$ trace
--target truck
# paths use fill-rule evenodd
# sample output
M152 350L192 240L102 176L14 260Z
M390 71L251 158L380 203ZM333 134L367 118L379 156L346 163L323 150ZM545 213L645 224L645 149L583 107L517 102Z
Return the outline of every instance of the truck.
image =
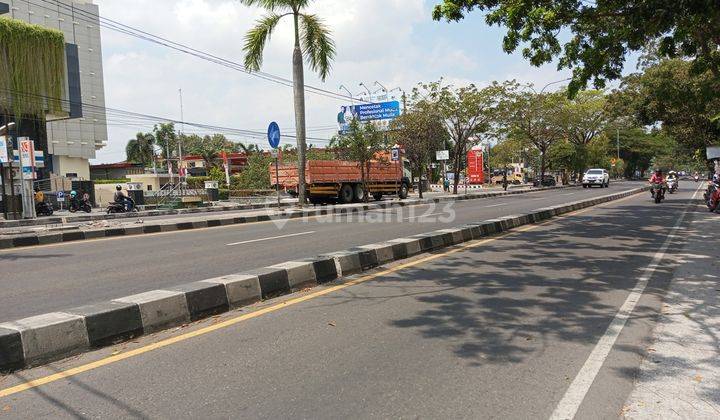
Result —
M335 200L340 203L360 202L365 200L365 191L363 187L359 162L336 160L308 160L306 164L305 174L307 195L310 202L316 204ZM401 200L406 198L412 186L408 173L401 161L371 161L367 184L368 193L376 200L380 200L384 195L397 195ZM292 196L297 196L299 179L297 164L279 164L277 178L274 163L269 167L271 182L273 188L277 185Z

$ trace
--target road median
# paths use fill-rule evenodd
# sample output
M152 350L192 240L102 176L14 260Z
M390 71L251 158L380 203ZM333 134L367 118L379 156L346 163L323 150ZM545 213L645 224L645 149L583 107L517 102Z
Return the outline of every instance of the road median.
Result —
M410 199L403 201L391 201L352 205L322 206L300 210L287 208L269 213L273 207L256 207L257 213L242 215L222 215L215 217L203 216L199 219L191 220L184 219L151 221L143 220L142 224L134 224L123 226L80 228L82 227L66 228L60 231L13 234L0 234L0 249L17 248L120 236L130 236L225 226L270 221L282 221L296 218L357 213L365 211L437 203L482 199L556 189L577 187L577 185L570 185L530 190L504 191L487 192L453 196L446 196L427 199ZM189 211L185 214L193 214L198 213ZM220 209L212 213L224 211Z
M524 225L541 222L557 216L640 193L645 188L636 188L627 191L535 210L531 212L457 226L374 244L364 245L307 259L296 260L244 272L120 298L107 302L60 311L0 324L0 371L13 371L68 357L92 349L114 344L145 334L182 325L237 308L373 269L384 264L501 233Z

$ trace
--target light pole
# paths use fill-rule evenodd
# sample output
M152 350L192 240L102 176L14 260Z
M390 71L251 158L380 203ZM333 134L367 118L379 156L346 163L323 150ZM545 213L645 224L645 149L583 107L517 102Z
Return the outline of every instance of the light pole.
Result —
M406 99L406 93L401 87L397 87L388 91L387 90L388 94L395 91L399 91L402 92L403 112L406 112L406 106L407 108Z
M379 86L386 94L389 93L388 89L383 85L377 81L375 81L374 84L375 85Z
M338 89L339 90L343 90L348 93L349 96L351 101L351 105L355 106L354 105L354 97L352 93L348 88L343 85L340 85Z
M367 92L370 98L371 103L372 101L372 94L369 88L362 82L360 82L359 85L360 86L364 88Z

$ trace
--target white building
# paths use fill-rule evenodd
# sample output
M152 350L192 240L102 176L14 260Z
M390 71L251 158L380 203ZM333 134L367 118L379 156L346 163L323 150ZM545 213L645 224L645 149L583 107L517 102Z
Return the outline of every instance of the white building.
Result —
M51 167L53 175L75 177L90 180L89 160L95 158L96 152L107 144L107 127L105 107L100 27L98 6L93 4L91 0L57 0L49 1L27 0L0 0L0 14L5 8L10 17L34 24L59 30L64 33L68 60L68 92L71 118L47 123L47 166Z

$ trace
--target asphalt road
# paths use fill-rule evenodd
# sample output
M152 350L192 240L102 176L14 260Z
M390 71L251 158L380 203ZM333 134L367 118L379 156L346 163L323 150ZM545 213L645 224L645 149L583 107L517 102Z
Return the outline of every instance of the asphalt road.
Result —
M360 221L358 216L287 221L281 226L271 222L158 234L124 237L0 251L0 282L3 292L0 296L0 322L7 321L120 297L155 289L220 276L288 261L458 225L529 211L548 206L629 189L638 183L611 183L610 189L593 188L589 189L576 188L454 203L446 207L446 203L435 206L427 205L368 212Z
M469 246L418 259L413 266L392 266L390 271L356 279L355 283L317 288L303 294L301 301L279 299L159 336L148 336L120 347L104 349L46 367L21 372L0 381L0 389L79 366L88 370L0 399L1 414L9 418L132 417L181 418L549 418L568 394L578 394L578 377L589 384L577 402L577 418L617 418L633 386L633 380L674 267L657 257L693 192L685 190L656 206L645 193ZM587 378L587 361L611 334L617 336L600 360L599 369ZM625 327L608 327L628 300L636 304ZM90 364L128 350L146 350L129 358L94 368ZM649 274L648 267L654 268L641 295L634 299L639 279ZM667 245L671 252L682 253L682 233ZM167 337L174 342L159 348L148 347ZM200 330L211 325L219 329Z

